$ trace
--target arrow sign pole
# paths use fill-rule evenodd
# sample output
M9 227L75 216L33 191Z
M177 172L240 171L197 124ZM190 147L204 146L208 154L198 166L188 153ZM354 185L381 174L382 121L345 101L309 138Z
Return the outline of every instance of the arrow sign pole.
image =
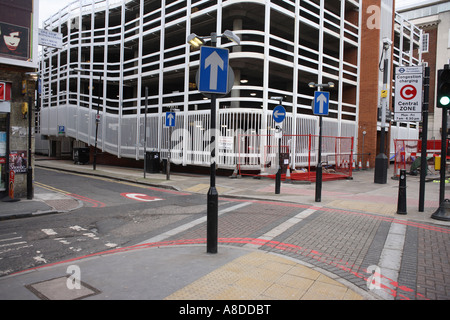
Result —
M224 70L224 62L221 58L217 53L215 50L205 61L205 69L210 68L210 82L209 86L210 90L217 90L218 76L218 70L219 68L223 70Z
M228 49L202 46L200 56L200 64L198 82L199 92L204 93L227 94L229 89L228 87L229 83L229 53Z
M322 114L324 113L324 104L327 103L328 100L324 94L321 94L317 99L316 101L319 103L319 113Z
M168 116L168 118L170 126L172 126L174 121L174 115L170 113Z

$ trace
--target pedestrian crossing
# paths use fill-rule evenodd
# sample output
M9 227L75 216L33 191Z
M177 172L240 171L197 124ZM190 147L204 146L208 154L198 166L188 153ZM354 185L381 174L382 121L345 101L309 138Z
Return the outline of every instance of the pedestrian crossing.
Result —
M9 233L0 235L0 276L6 275L13 271L9 263L8 264L8 259L17 258L21 256L20 251L23 249L32 247L33 245L29 243L20 235L16 232Z
M24 268L24 266L33 267L51 263L54 258L64 252L78 255L85 252L92 247L93 242L96 242L94 246L96 251L118 248L118 244L101 238L101 236L93 230L76 225L58 228L42 228L37 230L30 239L26 234L22 234L15 232L0 234L0 277L13 273Z

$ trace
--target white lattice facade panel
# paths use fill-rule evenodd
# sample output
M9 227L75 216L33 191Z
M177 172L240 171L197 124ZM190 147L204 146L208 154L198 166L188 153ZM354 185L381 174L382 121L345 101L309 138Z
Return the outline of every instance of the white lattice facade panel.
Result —
M288 115L283 127L286 134L318 134L318 121L312 112L311 103L315 92L307 84L335 82L335 88L331 89L330 113L326 121L325 134L333 136L357 136L361 24L360 1L266 0L241 1L231 0L146 1L142 0L76 1L46 22L44 28L63 33L63 50L43 49L41 64L42 84L42 115L41 134L54 135L58 125L66 125L66 135L94 146L96 127L96 113L100 114L97 137L99 150L122 157L144 159L144 150L160 151L162 157L167 157L170 148L172 161L186 165L192 164L209 165L209 101L196 89L196 74L199 67L199 51L193 50L187 43L187 37L192 33L207 36L214 32L221 34L226 30L232 30L241 40L239 47L225 38L218 38L218 46L230 49L230 63L235 75L235 84L230 94L218 100L218 127L221 142L227 146L219 150L218 162L220 166L230 168L236 165L239 152L239 133L269 134L274 127L272 111L278 102L270 97L281 96ZM165 112L177 108L176 126L172 131L165 127ZM271 142L258 142L258 148L247 152L261 152L261 144ZM301 161L301 153L292 155L297 161ZM148 125L144 128L146 113ZM144 95L148 88L148 100ZM298 145L302 141L291 141Z

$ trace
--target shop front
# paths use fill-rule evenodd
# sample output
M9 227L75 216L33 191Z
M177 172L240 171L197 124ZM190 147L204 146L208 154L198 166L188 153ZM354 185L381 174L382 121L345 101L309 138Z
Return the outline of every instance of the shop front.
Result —
M3 81L4 82L0 82L0 199L7 193L8 170L7 170L9 163L8 155L9 145L9 125L10 121L11 101L11 84Z
M4 192L5 194L7 190L7 157L7 153L8 145L7 147L8 135L8 113L4 113L0 112L0 198Z

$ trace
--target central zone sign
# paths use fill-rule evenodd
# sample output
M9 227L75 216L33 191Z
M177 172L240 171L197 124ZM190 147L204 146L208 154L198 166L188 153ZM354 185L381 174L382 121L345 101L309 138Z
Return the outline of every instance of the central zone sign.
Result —
M395 115L394 120L402 122L417 121L422 121L422 97L423 75L423 71L422 67L397 67L396 70L395 93L395 103L394 107Z

